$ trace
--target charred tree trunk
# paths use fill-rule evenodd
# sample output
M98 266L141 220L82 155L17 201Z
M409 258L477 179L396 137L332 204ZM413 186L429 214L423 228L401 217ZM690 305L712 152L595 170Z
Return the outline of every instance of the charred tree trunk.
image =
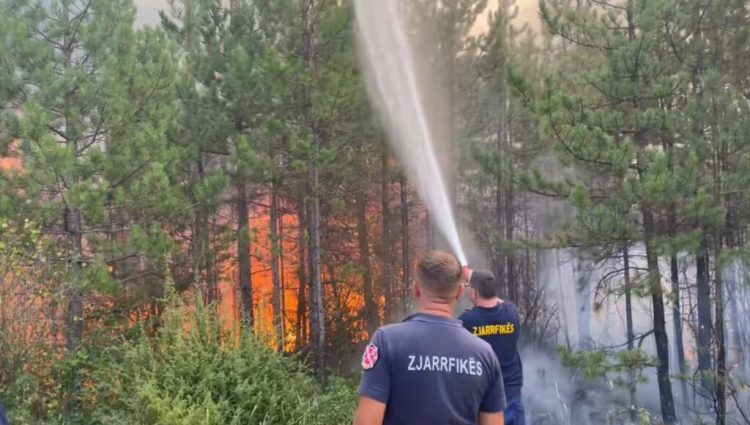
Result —
M254 332L254 323L251 258L250 249L250 235L249 214L246 181L240 170L236 170L235 181L237 196L236 207L238 228L236 237L237 245L238 278L241 302L241 322L243 327L250 332ZM229 4L230 16L230 31L237 36L241 30L242 18L242 4L237 0L230 0ZM240 117L235 117L235 132L240 133L246 129Z
M390 171L388 162L389 158L389 150L384 142L381 157L382 174L381 187L382 232L381 243L381 252L383 260L383 273L382 280L385 302L384 311L385 323L393 322L395 315L394 303L393 264L391 230L391 215L389 202L390 200ZM430 225L428 219L427 229L430 230Z
M652 298L654 330L657 355L657 378L660 395L660 399L662 418L665 424L673 424L677 421L669 372L669 346L665 322L665 312L662 287L658 261L653 244L653 239L655 235L655 226L652 212L646 207L642 212L646 241L647 264Z
M713 391L712 385L708 376L712 370L711 345L713 337L711 313L708 240L706 229L705 228L700 247L696 257L697 283L698 332L697 339L698 368L702 388L710 395ZM702 28L704 5L702 0L697 0L693 3L692 18L692 27L693 33L692 42L696 49L696 56L692 68L692 94L696 101L700 102L703 97L704 84L705 60L703 51L704 47L704 35ZM695 116L692 132L699 139L703 139L705 123L701 117ZM702 158L701 169L708 159Z
M726 402L726 382L727 378L726 361L726 352L724 336L724 312L725 308L724 299L724 289L719 262L715 261L714 271L715 275L716 337L717 343L716 366L716 425L725 425L727 409ZM721 255L721 243L718 239L715 243L715 248L714 253L716 259Z
M74 352L78 350L81 344L84 328L83 293L80 280L82 271L83 257L82 214L77 208L65 207L65 227L72 250L71 262L73 279L68 290L68 298L66 322L66 347L69 352Z
M325 332L325 320L323 300L322 268L320 246L320 233L321 229L319 167L318 162L321 146L323 142L323 131L313 109L311 92L313 87L309 87L307 111L313 140L313 148L312 157L309 163L309 177L311 186L309 223L310 233L311 290L311 299L310 310L312 341L315 363L318 377L321 382L326 382L325 360L326 337ZM300 0L299 4L303 26L302 37L302 44L303 56L307 66L307 70L311 81L315 81L317 77L317 47L314 16L311 16L312 0Z
M431 220L429 211L425 209L425 224L426 246L426 250L434 250L436 247L435 232L434 227Z
M630 272L629 247L625 246L623 251L625 298L626 320L626 327L627 349L631 352L634 348L634 330L633 323L632 300L632 292ZM628 389L630 401L629 406L629 413L631 421L635 422L637 418L637 411L635 406L637 405L636 384L634 373L630 372L628 378Z
M679 277L678 262L676 254L670 255L670 278L672 286L673 307L672 309L675 340L675 348L677 352L678 365L681 376L681 392L684 403L688 403L689 398L688 393L686 378L688 371L685 356L683 338L683 331L681 307L681 295L679 285Z
M709 393L708 396L712 391L712 385L710 377L712 369L711 349L713 338L713 325L711 308L711 301L708 252L704 235L704 241L703 241L696 259L697 283L698 336L697 352L698 362L698 369L703 389Z
M71 280L66 292L67 308L65 319L65 326L66 348L69 353L74 353L78 351L82 343L84 328L84 295L82 285L82 266L84 261L83 240L83 221L82 212L77 207L66 204L63 211L64 227L67 234L70 252ZM77 156L79 131L75 122L74 104L77 90L70 90L65 102L63 115L67 147L73 156ZM74 40L71 40L71 34L68 30L71 24L70 17L70 4L66 2L62 4L63 9L62 24L66 30L63 36L63 43L64 67L69 70L72 66ZM81 374L77 371L72 369L68 387L68 401L65 407L69 414L75 412L78 408L78 395L81 385ZM78 178L75 174L67 176L72 186Z
M713 247L715 284L715 327L717 347L716 360L716 383L715 387L716 413L716 425L726 425L727 416L726 395L727 378L726 361L726 344L724 332L724 314L725 310L724 285L720 259L722 255L722 251L731 233L725 227L731 223L730 217L726 215L724 226L717 226L714 230L714 243ZM726 144L723 140L714 156L713 172L714 182L714 199L715 205L721 205L724 201L727 212L731 210L731 204L722 197L723 176L729 156Z
M673 393L669 373L669 346L665 320L665 311L662 287L655 240L658 235L652 206L641 202L640 209L643 226L643 233L646 251L649 283L652 301L654 334L657 354L657 378L660 397L660 403L662 419L665 424L675 424L676 416ZM636 44L635 0L627 0L626 8L628 39L631 44ZM646 143L641 132L637 132L635 136L637 151L636 163L640 180L644 181L644 152L646 148ZM639 65L635 64L630 73L630 80L637 87L640 83L641 78ZM640 98L636 96L633 100L634 109L640 111L644 109Z
M69 353L74 353L78 351L82 343L84 328L84 297L81 280L83 259L82 221L81 212L75 208L65 207L65 227L72 250L72 280L67 292L66 341L66 348ZM67 413L74 413L78 407L78 395L81 385L81 374L77 371L72 369L69 383L68 394L69 400L66 407Z
M369 239L367 229L367 196L362 190L357 196L357 223L359 254L359 267L362 274L365 303L365 322L368 335L372 335L379 325L378 311L373 289L373 282L370 258Z
M211 305L216 301L216 282L214 278L213 268L213 264L210 245L210 221L206 206L202 204L198 204L197 209L194 226L197 248L194 252L194 261L196 272L196 285L205 284L204 304ZM198 177L200 181L204 181L205 173L203 161L199 159L196 164L198 172ZM199 282L202 278L205 282Z
M400 179L400 193L401 215L402 249L402 296L403 312L407 313L410 297L410 276L411 266L410 262L409 241L410 234L409 229L409 216L408 193L406 185L406 179L402 172Z
M270 218L269 224L270 228L271 250L271 261L273 288L272 303L274 331L276 347L279 352L283 352L284 347L283 344L284 338L282 325L281 306L281 288L279 264L279 258L280 246L278 238L278 206L277 185L274 180L271 187Z
M238 262L239 274L238 279L242 305L242 322L244 327L250 331L254 330L254 322L252 280L252 275L250 249L250 239L249 216L248 204L246 188L240 177L236 178L237 202L237 221L238 229L237 238Z
M683 339L683 329L681 307L682 301L679 284L679 275L677 254L673 252L670 256L670 276L672 296L672 311L675 342L675 347L680 374L681 388L681 392L683 404L687 405L689 399L687 385L687 374L688 372L686 363ZM667 223L669 235L672 238L676 237L677 232L676 213L676 206L671 204L668 212ZM667 153L668 169L672 172L674 168L674 147L671 139L667 139L663 144L664 151Z
M297 214L298 218L298 270L297 270L299 286L298 285L297 307L295 337L295 346L298 351L307 343L307 316L306 312L307 308L306 288L307 284L306 261L306 252L307 238L305 233L306 225L306 218L304 200L303 196L301 195L297 206L298 210Z
M507 294L502 286L507 283L505 272L505 257L500 246L500 240L504 238L505 218L503 206L504 202L504 174L503 160L505 159L503 154L506 136L505 103L501 98L499 106L497 127L496 132L496 148L499 155L495 172L495 224L496 232L491 232L489 241L493 255L493 264L494 272L501 287L497 288Z
M505 247L506 265L505 269L506 277L507 296L515 303L519 304L518 293L515 270L515 250L512 245L514 238L515 215L514 202L514 176L512 148L512 133L510 100L505 100L506 106L505 145L504 160L507 173L505 187L505 216L504 220L505 228Z
M284 254L284 249L283 245L284 239L284 213L280 212L278 215L278 260L280 272L280 309L281 333L283 337L283 349L285 351L287 330L286 293L286 288Z

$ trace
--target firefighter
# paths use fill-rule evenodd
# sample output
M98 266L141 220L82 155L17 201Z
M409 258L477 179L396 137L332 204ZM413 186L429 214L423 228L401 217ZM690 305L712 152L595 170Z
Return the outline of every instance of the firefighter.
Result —
M5 409L1 401L0 403L0 425L9 425L9 422L5 412Z
M459 318L463 322L463 326L476 336L488 342L492 347L501 365L507 403L505 411L505 420L507 425L525 425L524 409L521 397L521 391L523 383L523 375L521 358L517 349L520 332L520 321L518 309L513 303L498 298L498 285L494 275L490 271L480 270L469 271L470 298L475 307L463 313Z
M406 318L402 323L383 326L375 332L362 357L362 375L359 390L359 404L354 421L354 425L436 425L459 424L502 425L505 397L500 365L489 344L467 333L454 315L455 307L463 292L461 265L454 255L440 251L430 251L418 259L416 278L412 291L419 312Z

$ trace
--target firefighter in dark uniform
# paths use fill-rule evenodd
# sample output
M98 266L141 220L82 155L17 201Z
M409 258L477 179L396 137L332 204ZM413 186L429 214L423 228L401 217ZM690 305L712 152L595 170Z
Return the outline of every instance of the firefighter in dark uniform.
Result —
M462 314L459 318L467 330L490 344L496 354L501 366L507 404L505 412L506 425L525 425L524 408L521 396L523 381L523 371L521 358L518 349L518 343L521 330L519 312L516 306L509 301L500 299L497 291L499 286L494 274L485 270L469 271L470 298L475 307Z
M455 424L502 425L504 420L505 397L500 365L490 345L467 332L454 316L454 309L463 292L461 266L454 255L441 251L433 251L425 254L418 260L416 281L412 292L420 312L407 318L401 323L383 326L375 332L362 357L363 372L358 392L360 397L354 425L450 425Z
M5 409L2 403L0 401L0 425L9 425L9 422L5 412Z

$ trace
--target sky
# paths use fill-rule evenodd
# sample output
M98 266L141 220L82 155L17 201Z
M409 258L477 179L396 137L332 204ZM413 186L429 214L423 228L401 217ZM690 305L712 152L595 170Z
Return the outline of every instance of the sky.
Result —
M167 0L134 0L137 10L137 19L139 24L144 25L155 25L159 24L159 19L158 12L161 10L166 10L168 6L167 4Z
M138 23L142 25L155 25L159 24L158 12L167 8L167 0L134 0L138 11ZM516 3L519 7L519 14L518 19L522 22L528 22L535 23L537 19L538 0L516 0ZM486 17L478 19L476 30L480 32L486 27ZM492 10L497 7L498 0L490 0L489 6Z

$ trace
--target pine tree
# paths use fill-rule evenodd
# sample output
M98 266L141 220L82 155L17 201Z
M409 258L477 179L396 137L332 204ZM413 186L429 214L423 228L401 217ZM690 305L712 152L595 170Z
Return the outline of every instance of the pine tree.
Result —
M218 277L217 262L219 234L215 213L221 206L221 196L229 183L225 167L230 151L230 137L233 133L233 123L224 108L225 101L222 91L222 80L227 66L221 55L228 18L220 2L209 0L176 0L171 2L171 18L162 12L162 24L168 34L179 45L181 62L178 74L177 92L180 103L179 125L172 137L172 144L180 156L180 166L174 170L175 178L180 180L184 195L191 201L193 224L181 230L189 245L189 249L180 268L183 274L175 281L179 289L193 285L204 294L204 302L210 305L218 299Z
M473 120L475 142L471 152L480 165L475 184L466 187L473 187L474 198L468 202L477 227L475 232L483 238L494 270L502 285L501 292L514 302L520 303L516 259L517 252L514 243L520 204L518 200L516 170L520 157L533 157L536 123L528 120L528 112L520 108L508 82L508 71L511 65L531 71L533 67L532 59L525 59L516 53L522 50L517 38L526 32L526 28L515 28L513 21L519 10L512 1L504 1L489 16L489 31L477 40L479 71L481 79L478 84L478 108L484 108L488 111L472 110L472 114L482 118ZM495 202L490 209L484 199L491 192ZM492 146L485 143L488 139L493 140ZM486 215L493 217L491 221L486 219ZM527 48L532 47L533 43L526 44Z
M305 256L309 267L304 273L309 281L308 301L312 352L319 378L325 380L326 350L330 342L326 317L329 307L326 303L327 295L337 293L332 251L334 240L329 238L330 220L338 208L334 201L348 186L340 184L352 166L354 140L361 134L356 120L362 117L361 83L358 78L356 55L347 35L350 28L348 5L329 0L256 1L263 31L276 35L269 38L291 73L279 76L275 83L287 89L283 92L284 112L279 114L285 121L284 131L289 137L289 174L287 179L290 192L304 194L303 204L305 230L302 241L308 249ZM324 284L324 270L330 274L330 286ZM369 315L373 321L374 312L371 307ZM301 286L299 294L305 292Z
M76 353L84 343L86 315L87 295L96 292L134 291L137 285L158 285L161 264L174 247L164 223L179 223L187 218L186 201L172 188L166 170L173 163L166 145L166 133L173 128L174 111L171 94L174 72L167 41L153 30L133 31L135 15L132 3L126 0L78 0L54 2L45 6L23 1L6 1L2 4L17 23L13 37L8 40L9 51L25 51L11 66L15 77L25 87L16 101L21 112L16 129L21 142L19 150L23 158L23 172L14 176L13 187L24 188L23 202L14 203L14 219L27 219L41 227L46 264L54 278L49 282L53 308L61 295L65 303L65 342L68 353ZM67 386L69 412L75 411L80 382L79 372L72 371Z
M733 257L742 237L742 223L746 218L739 214L736 205L744 202L744 192L736 184L748 175L743 164L748 154L748 143L742 135L748 127L746 118L747 100L736 76L737 57L747 57L748 7L744 2L724 1L719 2L677 2L678 7L668 22L673 43L671 53L689 79L685 85L685 103L681 105L683 123L680 134L687 148L693 152L699 172L695 181L696 193L692 203L685 211L686 219L693 223L701 238L697 257L698 279L698 309L699 369L702 387L716 413L716 422L722 424L727 421L726 392L727 379L724 327L724 307L725 291L723 276L728 257ZM711 319L711 274L713 274L714 291L715 323ZM677 38L676 33L685 34ZM715 352L715 363L711 360Z
M646 286L651 296L657 356L657 376L660 393L662 417L665 423L675 423L676 417L669 372L669 347L666 331L663 286L658 262L666 236L659 224L661 212L687 196L685 180L690 181L691 169L668 170L665 153L652 148L660 144L660 136L674 128L671 115L664 110L663 105L672 103L674 96L674 64L664 57L669 45L660 32L665 2L630 0L622 6L601 4L605 11L585 13L569 11L558 14L542 3L542 16L549 30L587 54L587 69L575 75L561 75L541 96L539 112L544 118L546 132L552 137L561 156L578 167L593 172L592 176L565 188L566 184L556 187L567 193L578 210L579 230L590 246L615 244L618 253L624 244L636 239L645 244L648 272Z

